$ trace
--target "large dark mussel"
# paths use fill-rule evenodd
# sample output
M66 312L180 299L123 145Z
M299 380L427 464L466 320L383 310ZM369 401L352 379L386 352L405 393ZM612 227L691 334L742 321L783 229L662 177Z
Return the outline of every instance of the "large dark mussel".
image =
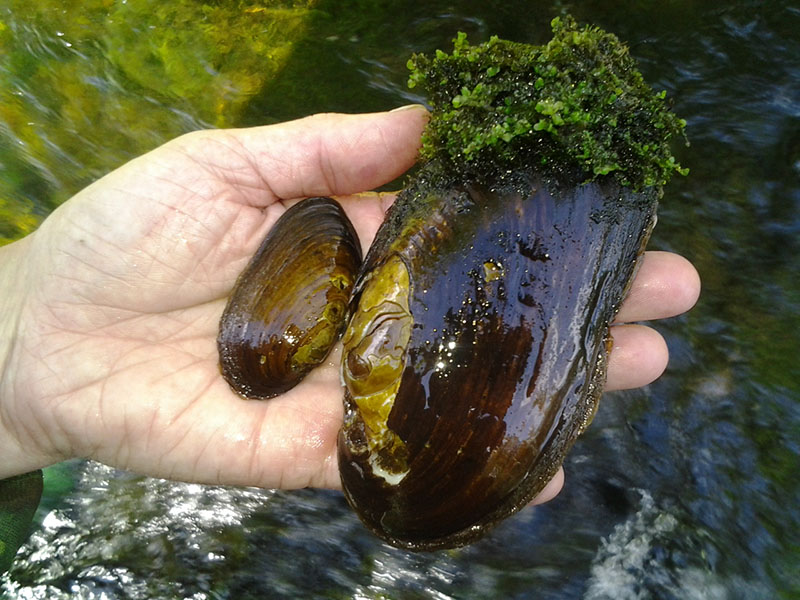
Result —
M430 550L467 544L533 499L553 477L573 443L593 418L604 385L611 323L628 288L652 227L661 187L673 172L685 173L669 151L670 139L681 135L685 124L668 110L662 93L655 93L643 81L625 47L611 34L559 18L553 20L553 39L542 47L493 39L472 47L460 33L451 55L412 56L410 85L426 85L432 109L421 151L422 166L389 211L359 273L347 311L352 277L339 273L339 264L357 262L353 241L312 251L317 241L345 236L335 220L344 215L319 200L291 215L264 244L241 279L223 318L219 344L224 374L239 392L265 398L293 384L326 350L338 330L319 314L352 315L343 340L344 423L338 439L339 465L345 496L366 525L384 540L402 548ZM310 317L294 311L302 298L315 298ZM347 246L342 262L321 260L341 252ZM333 270L317 272L320 263Z
M289 390L325 358L345 327L349 299L361 258L360 247L351 224L338 203L329 198L309 198L289 208L272 228L236 284L222 316L218 338L218 345L222 374L234 390L247 398L266 399Z
M422 167L392 207L367 256L354 290L350 323L344 337L342 377L346 387L344 424L339 437L339 464L345 496L367 526L387 542L403 548L429 550L467 544L532 500L556 473L570 447L592 419L604 386L610 325L629 286L653 225L661 187L673 172L686 173L671 155L669 140L682 134L684 123L669 111L663 97L646 85L621 41L595 27L579 27L570 17L552 21L553 40L540 47L492 38L474 47L459 33L451 54L412 55L410 85L425 85L433 112L422 138Z
M635 193L612 182L563 186L528 172L507 181L466 182L441 189L409 189L398 199L365 261L355 292L358 303L344 338L343 376L346 386L345 422L339 438L339 462L345 495L369 528L391 544L416 550L462 545L476 539L491 525L526 505L554 475L571 445L592 418L604 384L609 326L627 289L654 221L657 191Z

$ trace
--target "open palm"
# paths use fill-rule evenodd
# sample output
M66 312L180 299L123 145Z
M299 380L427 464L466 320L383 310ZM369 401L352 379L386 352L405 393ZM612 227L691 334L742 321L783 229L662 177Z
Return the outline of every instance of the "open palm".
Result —
M413 164L426 114L421 108L358 116L322 115L271 127L197 132L181 137L124 166L82 191L52 214L35 234L11 246L15 263L14 339L0 379L0 448L18 473L79 455L156 476L193 481L273 487L337 486L336 437L343 416L336 352L291 392L266 402L246 401L233 393L219 374L216 338L219 318L234 282L272 225L291 202L306 196L337 195L365 245L372 239L392 196L360 193L395 179ZM630 321L670 316L691 307L699 287L693 267L675 255L652 252L645 261L619 319ZM658 334L640 325L617 326L609 373L609 389L642 385L658 376L666 363L666 347Z

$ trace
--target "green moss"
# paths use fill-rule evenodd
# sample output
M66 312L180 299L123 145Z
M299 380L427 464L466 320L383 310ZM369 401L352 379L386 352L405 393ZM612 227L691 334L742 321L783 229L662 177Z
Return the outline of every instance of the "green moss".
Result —
M546 46L534 46L492 38L482 45L471 46L462 32L455 40L452 55L438 50L433 58L415 54L409 62L409 87L424 85L434 112L423 138L422 157L461 171L473 172L532 163L561 171L576 165L588 179L609 175L636 189L664 184L674 172L687 173L675 160L670 149L670 140L683 137L684 121L668 111L664 92L656 93L644 82L625 46L614 36L594 27L579 28L571 17L552 20L553 38Z

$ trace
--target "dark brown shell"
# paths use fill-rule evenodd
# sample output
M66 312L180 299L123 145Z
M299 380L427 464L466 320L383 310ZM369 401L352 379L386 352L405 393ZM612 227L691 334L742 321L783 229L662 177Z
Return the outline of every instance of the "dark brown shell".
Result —
M357 305L344 339L345 422L339 438L339 463L345 495L366 525L387 542L400 547L427 550L463 545L481 536L489 527L528 504L554 475L574 441L591 420L604 385L609 326L627 290L654 221L658 192L652 189L637 194L610 182L559 187L528 172L511 182L467 183L432 190L424 183L403 193L380 231L356 287Z
M248 398L267 399L291 389L313 368L324 360L345 326L349 299L361 260L360 248L352 226L339 204L329 198L309 198L289 208L272 228L236 284L221 318L218 343L222 375L236 392Z

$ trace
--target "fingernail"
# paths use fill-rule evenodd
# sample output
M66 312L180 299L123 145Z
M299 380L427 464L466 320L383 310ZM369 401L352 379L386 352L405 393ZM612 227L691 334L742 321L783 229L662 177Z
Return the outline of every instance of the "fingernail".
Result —
M393 109L388 112L397 112L414 109L423 108L424 110L428 110L427 109L424 105L417 103L415 104L411 104L403 106Z

